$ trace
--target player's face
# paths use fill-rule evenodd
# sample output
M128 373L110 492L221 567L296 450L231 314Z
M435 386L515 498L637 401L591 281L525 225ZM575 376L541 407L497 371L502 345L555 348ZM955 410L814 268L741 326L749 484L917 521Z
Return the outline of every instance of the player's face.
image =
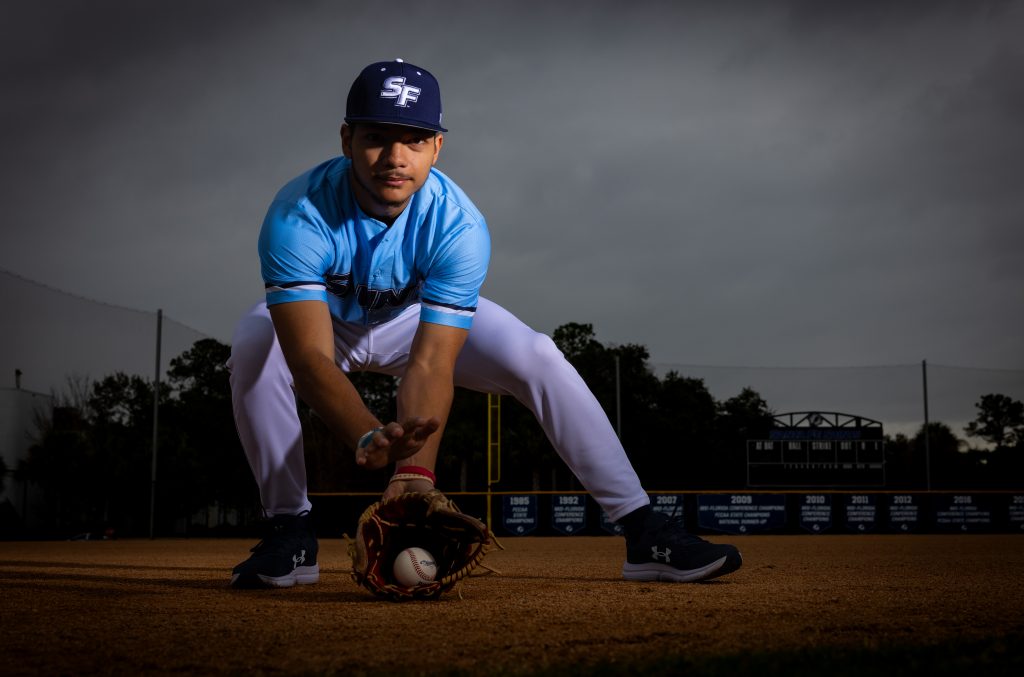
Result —
M353 128L343 124L341 132L343 152L352 162L353 185L358 205L369 215L390 224L403 210L413 195L427 180L431 167L436 163L443 141L442 135L426 130L395 125L382 125L359 123Z

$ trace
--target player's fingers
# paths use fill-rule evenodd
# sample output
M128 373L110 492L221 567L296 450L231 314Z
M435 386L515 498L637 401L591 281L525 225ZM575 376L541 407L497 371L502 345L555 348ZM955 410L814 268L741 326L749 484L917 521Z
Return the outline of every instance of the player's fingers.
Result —
M402 424L405 431L412 433L426 422L427 419L420 417L414 417L405 420Z
M405 427L396 422L391 422L384 426L380 433L383 433L384 439L389 441L401 439L406 433L408 423Z
M389 483L383 494L383 500L409 492L428 492L434 488L433 483L428 480L424 479L423 480L401 481L394 481Z
M380 453L375 447L374 449L371 445L357 450L356 453L356 461L357 465L370 469L374 469L377 467L376 462L376 458Z
M423 441L440 428L440 420L436 417L427 418L423 417L416 417L406 421L404 425L411 438L418 441Z
M393 445L391 440L400 440L404 434L403 428L396 423L391 423L373 435L366 446L356 450L356 464L370 470L377 469L387 464L390 458L390 450Z
M387 458L392 462L408 458L418 452L423 445L420 443L411 442L413 443L400 444L392 445L388 450Z
M414 432L414 437L418 440L425 440L440 428L440 420L433 416L432 418L424 420L423 424L418 427Z
M392 462L405 458L412 454L402 451L397 445L390 445L368 451L361 459L357 458L357 464L368 470L375 470L383 467Z
M369 454L378 454L385 450L392 445L393 439L400 439L401 436L394 438L382 431L374 435L364 449Z

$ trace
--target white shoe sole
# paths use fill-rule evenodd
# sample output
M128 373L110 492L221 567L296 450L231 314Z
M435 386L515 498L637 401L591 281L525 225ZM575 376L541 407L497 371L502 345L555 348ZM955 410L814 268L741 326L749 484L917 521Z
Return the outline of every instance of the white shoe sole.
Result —
M279 577L275 577L258 574L257 576L263 584L269 587L287 588L299 584L304 585L317 583L319 579L319 565L301 566L297 567L290 573ZM232 585L238 578L238 574L232 576Z
M680 570L667 564L655 563L633 564L628 562L624 563L622 571L623 576L626 580L637 581L692 582L701 580L710 577L724 565L727 559L725 556L701 568L689 570Z

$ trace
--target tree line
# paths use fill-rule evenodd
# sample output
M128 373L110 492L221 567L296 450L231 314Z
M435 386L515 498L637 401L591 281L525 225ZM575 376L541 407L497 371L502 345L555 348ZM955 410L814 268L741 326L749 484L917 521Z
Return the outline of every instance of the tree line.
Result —
M648 350L640 344L611 345L598 342L591 324L568 323L557 328L552 338L592 390L614 425L621 415L622 443L647 490L743 489L746 481L746 439L766 439L776 413L756 390L748 387L722 401L714 398L703 381L671 371L659 378L650 367ZM49 534L110 527L122 534L148 534L153 433L153 383L140 377L117 372L91 384L73 379L57 398L51 416L41 416L27 457L12 474L41 492ZM206 532L204 518L221 525L215 511L232 511L245 524L261 516L258 494L234 426L226 363L231 348L215 339L202 339L171 361L160 395L156 499L157 534ZM886 436L887 488L903 490L924 489L929 464L932 488L1020 488L1024 440L1024 404L1003 395L987 394L977 402L978 416L963 432L987 443L986 449L973 449L948 426L936 421L913 436ZM581 488L555 452L529 411L507 396L501 402L502 490L575 490ZM438 487L446 492L486 489L487 395L457 388L438 462ZM356 467L352 450L334 439L317 414L299 401L310 492L380 492L385 485L391 469L369 472ZM395 378L377 374L355 373L349 375L371 410L383 421L395 420ZM621 400L616 399L616 378L621 384ZM925 433L931 454L925 460Z

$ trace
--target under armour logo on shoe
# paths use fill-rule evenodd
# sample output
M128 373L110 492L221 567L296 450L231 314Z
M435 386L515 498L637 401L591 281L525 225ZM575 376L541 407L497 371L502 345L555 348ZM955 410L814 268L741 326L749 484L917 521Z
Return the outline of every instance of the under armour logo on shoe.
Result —
M293 555L292 557L293 565L293 569L297 567L305 562L305 556L306 550L302 549L299 555Z
M667 548L663 551L658 550L657 546L652 546L652 558L656 561L663 558L665 563L669 563L670 559L671 549Z

